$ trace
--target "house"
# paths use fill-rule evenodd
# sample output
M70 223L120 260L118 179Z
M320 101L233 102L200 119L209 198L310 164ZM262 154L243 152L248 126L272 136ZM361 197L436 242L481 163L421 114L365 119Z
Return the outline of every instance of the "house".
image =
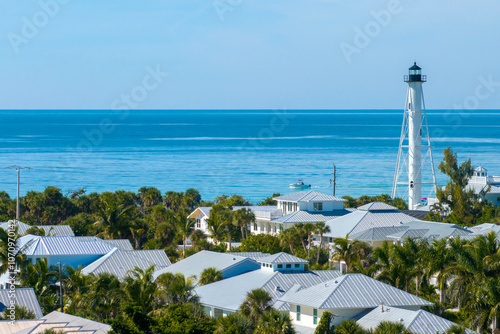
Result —
M302 191L280 196L273 199L277 202L277 206L243 206L233 207L233 210L244 208L251 210L254 214L256 219L250 228L250 232L254 234L277 234L284 229L291 227L297 223L311 223L324 222L350 213L352 210L343 208L344 199L314 191ZM203 231L207 234L210 234L207 221L210 215L211 207L199 207L190 214L188 218L196 219L195 228Z
M38 236L28 235L18 239L18 248L24 254L26 258L34 262L39 258L46 258L49 266L54 265L60 262L65 266L71 266L75 268L79 266L85 266L93 262L99 258L109 253L114 247L99 240L81 240L75 237L59 236Z
M329 243L335 238L344 238L348 235L354 235L376 227L394 227L414 220L416 219L401 212L396 208L387 204L380 202L374 202L358 207L356 211L351 212L341 217L329 220L325 223L330 227L331 232L324 234L324 243ZM372 244L374 247L378 247L382 244L375 239Z
M160 270L155 271L154 275L154 279L165 273L170 273L174 274L181 273L187 278L191 276L195 276L197 281L199 278L204 269L213 267L222 272L224 278L232 277L240 274L259 269L260 268L260 264L248 257L215 252L203 250Z
M404 243L404 239L410 238L415 239L423 239L431 241L446 238L465 237L472 236L473 232L467 228L462 227L458 225L453 224L423 221L413 221L401 225L404 230L392 233L386 237L395 241Z
M9 321L0 321L0 333L5 334L17 334L42 333L46 330L52 329L64 333L98 334L106 334L111 330L111 326L79 317L57 311L53 311L40 319L34 320L16 320L13 324Z
M363 312L354 318L358 324L362 326L364 329L369 330L376 328L381 322L385 321L397 323L402 323L410 332L418 334L428 334L445 333L451 326L455 325L455 323L424 310L411 310L395 307L390 307L381 305L371 310ZM466 333L473 333L469 329Z
M418 311L420 307L433 305L432 303L386 284L361 274L346 274L308 288L302 289L285 294L278 301L290 304L290 315L293 325L310 330L316 328L323 313L327 310L333 314L332 324L336 325L344 320L351 319L365 311L370 310L382 305L401 308L412 311Z
M0 311L5 315L9 315L9 308L12 304L10 303L14 302L14 305L25 307L27 310L31 311L35 314L35 318L38 319L43 317L43 315L38 301L33 288L17 288L13 290L9 289L0 289ZM0 333L4 333L1 331L0 329Z
M129 273L137 268L144 270L144 271L154 265L156 270L160 270L168 267L171 263L164 250L123 250L115 248L110 252L83 268L82 273L87 275L90 274L110 273L118 277L118 279L123 280Z
M227 252L224 254L236 255L250 258L254 260L258 260L260 258L265 257L271 255L270 253L254 252Z
M22 236L25 235L28 230L33 227L37 228L43 231L46 236L75 236L74 233L69 225L38 225L32 226L24 223L20 221L10 221L8 222L4 222L0 223L0 228L1 228L7 231L10 227L12 223L16 226L18 230L18 234Z
M340 272L331 270L313 271L308 271L304 269L304 265L307 261L285 253L280 253L259 259L261 269L245 273L210 284L198 287L195 290L207 314L216 317L236 312L246 297L247 293L255 289L260 288L265 290L271 294L273 307L279 310L289 311L289 304L279 301L279 298L289 293L303 288L307 288L335 278L340 276ZM224 291L230 291L230 293L220 293Z
M468 182L467 189L470 189L485 199L491 202L496 206L500 206L500 176L488 176L488 172L484 167L478 166L474 171L471 177Z

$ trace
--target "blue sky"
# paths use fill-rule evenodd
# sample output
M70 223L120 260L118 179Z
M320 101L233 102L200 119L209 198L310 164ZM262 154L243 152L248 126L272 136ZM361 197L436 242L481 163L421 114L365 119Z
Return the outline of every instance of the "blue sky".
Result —
M107 0L64 0L18 1L0 0L2 11L0 15L0 109L108 109L125 94L135 93L134 107L138 109L231 108L323 109L403 108L406 88L402 78L413 61L417 61L429 78L424 88L428 109L451 109L466 102L473 109L500 109L500 59L500 2L492 0L465 1L395 0L306 0ZM169 74L156 83L147 75L158 69ZM345 56L346 45L353 53ZM31 24L38 31L28 30ZM363 39L358 31L368 35ZM150 84L144 89L144 80Z

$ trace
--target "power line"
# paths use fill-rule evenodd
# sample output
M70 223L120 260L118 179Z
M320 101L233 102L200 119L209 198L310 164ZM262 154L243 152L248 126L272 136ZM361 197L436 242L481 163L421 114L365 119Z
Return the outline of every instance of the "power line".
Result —
M19 219L20 213L19 205L20 191L20 170L33 169L29 167L24 167L16 165L11 165L13 166L5 167L5 169L13 169L17 170L17 194L16 213L16 221L20 220Z

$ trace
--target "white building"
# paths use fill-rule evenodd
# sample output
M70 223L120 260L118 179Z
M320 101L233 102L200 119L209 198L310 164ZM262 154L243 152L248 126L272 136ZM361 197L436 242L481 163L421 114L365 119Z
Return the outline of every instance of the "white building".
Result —
M468 189L472 189L475 193L480 195L498 207L500 204L500 176L488 176L488 171L480 166L475 169L473 174L468 183Z
M254 234L277 234L284 229L291 227L297 223L308 223L325 222L334 218L350 213L353 209L343 209L343 203L347 200L333 196L314 191L303 191L281 196L274 198L277 202L277 206L241 206L233 207L234 211L242 208L246 208L252 211L256 217L256 221L250 228L250 232ZM195 228L203 231L209 235L207 220L210 216L211 207L199 207L190 214L188 218L196 219Z

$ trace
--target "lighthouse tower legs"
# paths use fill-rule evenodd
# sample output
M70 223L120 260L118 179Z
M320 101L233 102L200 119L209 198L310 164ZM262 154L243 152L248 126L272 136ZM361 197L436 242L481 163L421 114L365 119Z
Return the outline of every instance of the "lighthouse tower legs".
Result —
M408 203L410 209L416 209L417 206L421 201L422 196L421 191L422 178L421 173L422 166L421 162L422 148L422 82L409 82L408 95L408 102L409 100L408 110L408 177L409 182L408 189Z

